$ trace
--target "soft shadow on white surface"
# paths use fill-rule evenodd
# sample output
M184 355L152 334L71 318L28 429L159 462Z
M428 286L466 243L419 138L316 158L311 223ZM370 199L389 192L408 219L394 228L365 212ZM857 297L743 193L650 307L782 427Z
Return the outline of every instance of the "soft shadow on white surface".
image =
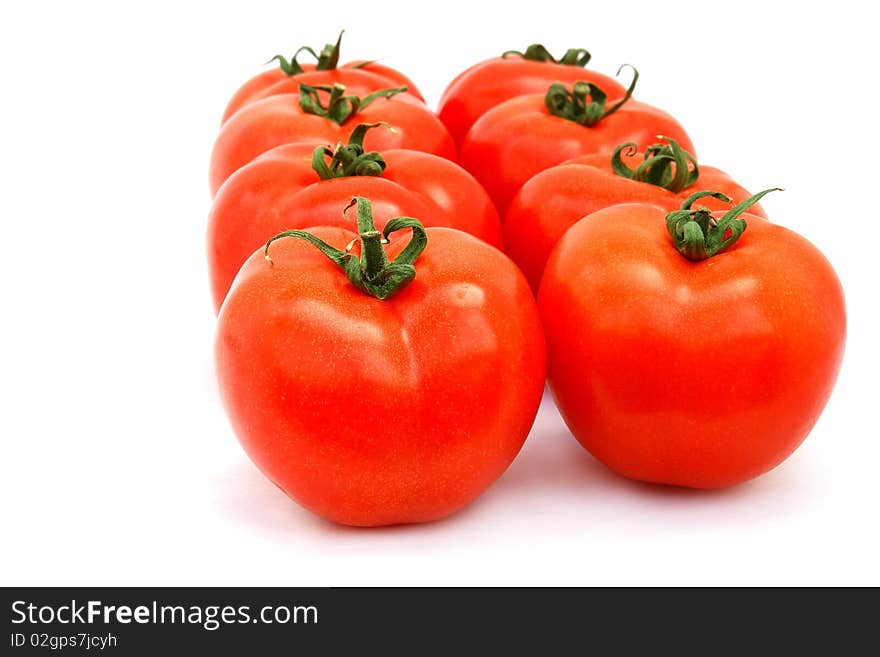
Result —
M816 503L826 494L827 482L820 473L804 471L796 457L758 480L727 489L706 491L639 483L617 476L588 454L570 435L551 400L546 397L532 433L519 456L500 480L473 504L448 519L428 524L366 529L342 527L319 518L298 506L244 458L212 479L213 495L220 513L239 527L278 540L312 538L320 541L342 537L366 543L388 535L408 542L442 533L453 542L456 534L467 533L471 541L489 541L508 534L523 537L531 530L539 529L546 535L563 536L588 530L612 534L661 533L673 528L677 531L704 531L774 522L797 513L800 508ZM480 535L470 535L478 524Z
M296 504L259 472L257 468L243 457L241 461L227 471L217 474L211 481L214 496L222 514L237 524L257 531L282 537L293 527L325 524L323 521Z
M362 536L410 533L415 534L438 531L440 527L454 524L457 518L467 515L476 505L472 505L452 517L431 523L371 528L349 527L325 520L301 507L263 476L253 464L243 460L213 479L215 497L220 513L243 529L257 532L277 540L300 538L317 534L329 539L334 536Z

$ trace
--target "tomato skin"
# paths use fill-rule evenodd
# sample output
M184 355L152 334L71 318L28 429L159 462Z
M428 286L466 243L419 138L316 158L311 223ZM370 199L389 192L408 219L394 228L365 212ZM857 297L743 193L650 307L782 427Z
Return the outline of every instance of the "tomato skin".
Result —
M300 64L305 72L289 76L278 67L263 72L251 78L238 89L228 103L222 117L221 124L225 122L241 108L258 100L274 95L290 93L298 93L300 83L316 85L339 83L345 85L350 94L362 96L378 90L403 86L407 86L407 93L422 101L424 100L416 85L406 76L392 68L378 64L353 61L338 68L318 71L313 64Z
M519 450L536 416L544 384L545 353L540 321L525 279L503 253L466 233L446 228L427 228L428 246L416 263L416 279L384 302L367 296L352 286L342 272L309 244L288 237L271 244L272 266L257 251L242 268L217 320L216 363L223 401L242 445L259 469L297 502L325 518L348 525L369 526L428 521L448 516L474 499L504 472ZM341 249L356 235L336 227L319 227L310 232ZM406 241L401 235L392 244L398 251Z
M320 144L346 141L355 127L361 123L388 122L395 130L373 130L365 137L364 148L369 151L404 148L432 153L456 161L456 148L450 136L440 121L422 102L401 94L390 98L378 98L340 126L329 119L304 112L299 106L299 94L279 94L262 99L244 107L228 120L221 129L212 151L209 176L211 195L215 195L220 186L230 175L262 153L281 144L299 142Z
M640 150L655 142L659 134L673 138L689 153L694 154L693 145L682 127L669 115L655 107L633 100L628 101L616 111L589 128L550 113L545 106L544 94L533 94L520 96L504 102L485 113L472 126L461 145L459 160L463 167L473 174L489 193L502 217L520 186L538 172L576 157L594 153L611 154L618 145L627 142L635 142Z
M240 267L256 249L274 235L288 229L305 229L317 225L332 225L352 229L354 224L339 211L356 195L371 198L377 227L381 230L388 219L398 216L417 216L425 226L448 226L468 232L499 248L501 244L501 227L497 213L487 194L470 174L449 160L423 152L395 149L381 152L387 166L381 177L361 176L337 178L321 181L310 164L315 144L294 143L280 146L267 151L234 173L220 188L214 200L208 220L208 260L215 311L219 309Z
M369 72L383 77L391 81L392 86L406 86L409 91L406 92L425 102L423 96L412 79L396 69L372 60L355 60L343 66L345 68L356 67L360 70Z
M442 94L438 108L438 115L449 131L456 143L460 146L469 129L487 111L505 101L518 96L529 94L544 93L553 82L562 82L568 86L579 81L592 82L605 91L612 103L625 95L625 89L616 80L600 73L577 66L523 59L515 56L493 58L477 64L467 69L453 79Z
M505 252L515 261L526 276L533 290L537 292L544 266L554 246L565 231L586 215L613 204L629 202L655 204L669 211L680 208L684 200L696 189L708 189L727 194L736 204L752 195L719 169L701 165L699 179L695 184L675 193L658 186L621 177L613 172L609 154L592 154L577 158L540 172L528 180L520 189L512 201L503 221ZM711 197L699 200L701 204L711 209L730 207ZM637 165L637 158L625 156L621 159L633 169ZM756 204L748 212L761 216L766 216L760 205Z
M829 262L811 243L789 230L753 215L741 215L749 221L745 233L730 249L698 263L680 257L665 229L663 208L644 204L623 204L603 209L580 220L560 240L547 263L538 298L548 344L548 383L566 423L583 446L615 472L637 480L700 488L715 488L740 483L767 472L791 454L813 427L831 392L843 355L846 325L843 290Z
M489 244L500 249L502 245L502 230L499 216L489 196L473 176L459 165L445 158L413 150L393 149L383 153L387 166L383 176L429 199L446 214L442 224L425 214L421 222L427 226L444 226L453 227L481 238Z

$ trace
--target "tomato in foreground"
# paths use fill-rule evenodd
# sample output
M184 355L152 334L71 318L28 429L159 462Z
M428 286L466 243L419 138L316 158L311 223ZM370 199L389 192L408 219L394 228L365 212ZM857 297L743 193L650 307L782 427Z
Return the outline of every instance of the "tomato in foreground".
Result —
M674 139L666 137L666 143L655 143L647 148L640 160L635 143L630 142L617 147L612 155L603 153L586 155L547 169L530 178L515 196L504 219L504 250L519 265L536 294L545 264L554 246L565 231L586 215L614 204L632 202L655 204L669 211L676 210L695 188L709 188L723 193L737 203L752 195L718 168L699 165L693 155L684 150ZM721 209L724 204L710 197L704 200L710 209ZM748 209L751 214L765 215L758 204Z
M468 232L497 247L501 248L501 228L499 218L487 194L471 175L455 163L435 155L406 149L366 152L362 143L368 131L389 129L378 124L361 124L353 131L348 144L338 144L335 149L303 143L286 144L267 151L237 171L221 187L214 200L208 221L208 260L215 310L219 309L239 269L256 248L265 243L267 237L288 229L327 225L352 228L352 222L337 210L355 195L371 198L375 225L381 230L388 219L401 215L418 216L424 226L447 226Z
M404 87L375 91L363 98L347 93L343 85L300 85L298 94L277 94L249 104L233 115L221 128L211 155L209 180L212 197L229 176L261 154L279 145L298 142L317 143L334 143L347 140L358 124L383 122L391 125L393 130L375 131L367 136L365 146L369 151L402 148L432 153L456 161L456 147L449 133L433 112L422 102L402 93Z
M401 72L373 61L355 61L339 66L339 61L342 32L337 40L336 44L328 44L318 53L306 46L300 48L290 59L278 54L269 61L278 61L277 67L254 76L238 89L229 102L222 117L222 123L244 106L266 97L287 93L297 93L301 82L312 86L322 84L329 85L340 84L345 86L350 94L365 96L380 89L405 86L408 93L422 101L422 96L412 81ZM297 59L302 51L311 54L317 61L313 64L300 64Z
M810 242L788 229L743 212L769 189L722 213L691 206L711 192L695 192L676 213L650 204L616 205L591 214L569 229L553 250L542 280L538 299L548 346L548 382L566 423L581 444L616 473L638 480L699 488L715 488L740 483L767 472L790 455L811 431L830 395L842 360L845 338L845 306L840 282L828 261Z
M531 177L547 168L577 157L594 153L612 153L619 144L632 141L642 150L654 142L659 134L674 138L687 152L694 153L693 145L682 127L669 115L657 108L631 99L639 74L634 70L634 76L625 96L612 104L608 104L608 93L592 82L576 82L570 89L559 83L551 84L545 94L527 94L510 99L490 109L475 122L462 142L459 161L485 187L502 217L517 191Z
M281 233L245 263L220 311L216 343L216 364L223 401L242 445L261 471L296 501L325 518L348 525L369 526L428 521L448 516L472 501L503 473L520 449L536 415L544 386L545 350L537 308L523 275L504 254L471 235L449 228L423 228L415 219L397 218L387 223L382 234L373 228L368 199L357 198L359 235L333 226ZM402 229L412 229L412 240L402 249L395 238L386 255L382 241Z
M579 81L593 82L608 93L613 101L625 96L626 90L612 78L585 68L591 57L587 50L579 48L568 49L562 57L557 59L541 44L531 44L524 52L508 51L497 57L483 61L463 71L448 85L439 102L438 114L459 146L476 120L491 108L516 96L545 92L550 85L556 82L571 85Z

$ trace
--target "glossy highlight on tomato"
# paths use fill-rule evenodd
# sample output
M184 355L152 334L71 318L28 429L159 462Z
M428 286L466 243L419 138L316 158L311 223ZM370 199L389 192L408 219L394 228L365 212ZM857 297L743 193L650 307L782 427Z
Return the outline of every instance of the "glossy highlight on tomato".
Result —
M816 422L831 393L843 356L846 326L843 290L829 262L810 242L790 230L743 211L758 195L725 213L688 207L672 213L652 204L622 204L602 209L575 223L558 242L546 266L538 298L548 346L548 382L568 428L587 450L617 473L637 480L699 488L718 488L747 481L777 466L797 448Z
M232 115L244 106L270 96L289 93L298 93L301 82L312 86L341 84L352 94L363 97L376 90L405 86L409 95L423 101L423 97L411 79L395 69L374 61L358 60L339 65L339 61L342 32L337 40L336 44L328 44L318 53L307 47L301 47L290 59L278 54L270 60L278 65L251 78L238 89L230 100L223 114L222 123L226 122ZM299 63L298 58L302 53L312 54L316 63Z
M456 148L448 131L424 103L399 92L402 88L377 91L364 98L354 97L341 87L312 87L300 85L300 93L273 95L243 107L222 126L211 155L209 179L211 194L215 194L229 176L262 153L285 143L335 143L347 140L359 123L388 123L393 129L372 132L366 137L365 148L378 151L399 148L429 152L456 161Z
M488 192L500 214L504 216L513 197L523 184L540 171L574 158L594 153L611 154L621 143L632 142L641 150L654 142L659 134L674 138L689 153L695 152L689 137L675 119L658 108L630 99L638 77L636 73L625 97L613 103L609 103L607 94L593 83L577 82L569 89L561 84L552 84L544 94L522 95L501 103L483 114L473 125L463 140L459 155L459 162L476 177Z
M257 252L244 265L222 307L217 326L216 363L223 401L242 446L264 474L304 507L334 522L362 526L423 522L445 517L470 503L503 473L520 449L535 418L544 386L545 351L538 311L524 277L504 254L471 235L449 228L422 228L410 218L388 223L383 233L391 239L387 254L394 262L370 259L382 249L380 234L362 222L370 202L357 200L359 234L333 226L288 232ZM412 228L412 242L395 237L401 228ZM350 254L345 247L359 243Z
M607 92L613 101L625 96L626 90L613 78L585 68L590 59L590 53L582 48L570 49L560 58L556 60L541 44L531 44L524 52L510 51L472 66L455 77L442 94L438 107L438 116L459 146L474 122L490 109L509 99L526 94L544 93L553 82L560 82L569 85L579 81L588 81L596 84Z
M368 132L387 130L387 125L364 124L356 128L348 144L339 144L335 150L318 147L318 162L340 165L323 180L315 166L315 144L296 143L279 146L261 155L240 169L223 184L216 195L208 220L208 259L214 305L218 312L236 274L250 255L270 237L286 229L328 225L351 229L354 224L339 209L355 195L371 198L374 220L378 229L383 229L388 219L397 216L417 216L426 227L449 226L472 234L494 246L501 248L501 225L496 211L487 194L471 175L455 163L441 157L418 151L394 149L381 152L364 152L363 141Z
M674 139L666 138L668 144L653 144L640 156L634 144L621 144L612 156L606 153L581 156L540 172L528 180L516 194L504 218L504 250L523 271L536 294L546 261L559 238L574 224L588 214L617 203L643 203L656 205L668 211L676 210L695 189L704 188L716 190L729 196L736 204L752 195L720 169L697 164L693 156L682 149ZM725 203L710 197L701 201L712 210L725 208ZM616 171L612 165L615 156L619 157L624 173L628 168L630 178ZM766 216L760 205L756 204L749 209L750 214Z

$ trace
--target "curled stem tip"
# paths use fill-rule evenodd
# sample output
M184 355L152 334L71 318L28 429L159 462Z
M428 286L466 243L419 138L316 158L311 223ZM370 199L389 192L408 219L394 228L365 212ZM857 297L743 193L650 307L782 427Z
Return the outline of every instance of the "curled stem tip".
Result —
M298 60L299 55L304 52L310 54L316 61L315 70L319 71L336 69L338 65L341 41L344 31L342 29L335 44L326 44L319 53L309 46L302 46L296 50L289 60L282 55L276 55L266 62L266 65L274 61L278 61L280 68L286 76L292 76L305 72Z
M545 105L550 113L560 117L588 127L594 125L601 120L620 109L631 97L639 77L637 69L625 63L618 71L618 75L626 67L631 68L634 73L633 78L624 96L611 106L607 107L608 94L594 83L585 81L578 81L573 84L570 90L561 82L555 82L549 88L545 96Z
M768 188L738 203L719 218L715 219L706 207L692 208L693 203L701 198L712 197L727 203L733 202L730 198L720 192L700 191L690 195L683 203L681 208L666 215L666 227L678 251L685 257L694 261L700 261L711 257L732 246L742 235L748 226L746 220L738 217L771 191L781 191L781 188Z
M541 44L531 44L524 51L510 50L504 52L501 56L504 60L510 56L517 56L529 61L546 62L570 66L585 67L591 58L590 52L582 48L569 48L561 58L557 59Z
M629 142L619 145L615 150L611 159L612 170L618 175L630 179L655 185L676 193L694 184L699 178L699 169L696 159L686 151L672 138L659 136L667 142L649 145L645 150L643 162L634 169L623 162L622 156L632 157L637 153L637 143Z
M390 220L381 233L375 227L370 201L363 197L354 197L343 212L356 205L360 250L360 257L351 252L352 243L344 250L337 249L310 233L300 230L287 230L267 240L263 256L271 263L269 251L272 242L287 237L295 237L311 244L343 270L350 282L361 291L381 300L387 299L414 279L416 272L414 264L427 245L427 236L422 223L412 217L397 217ZM391 234L402 229L411 229L412 239L393 261L388 259L384 246L389 243Z
M317 146L312 155L312 167L321 180L343 177L356 176L381 176L387 165L379 152L374 151L366 152L363 145L364 137L369 130L380 126L388 129L392 129L388 123L384 122L359 124L351 133L348 144L339 142L334 149L327 146Z
M407 86L377 90L362 98L354 95L345 95L345 86L338 83L331 85L310 85L301 82L299 86L300 100L300 106L304 112L327 118L341 125L370 104L379 98L391 98L397 94L407 91ZM328 94L327 104L323 104L319 91Z

